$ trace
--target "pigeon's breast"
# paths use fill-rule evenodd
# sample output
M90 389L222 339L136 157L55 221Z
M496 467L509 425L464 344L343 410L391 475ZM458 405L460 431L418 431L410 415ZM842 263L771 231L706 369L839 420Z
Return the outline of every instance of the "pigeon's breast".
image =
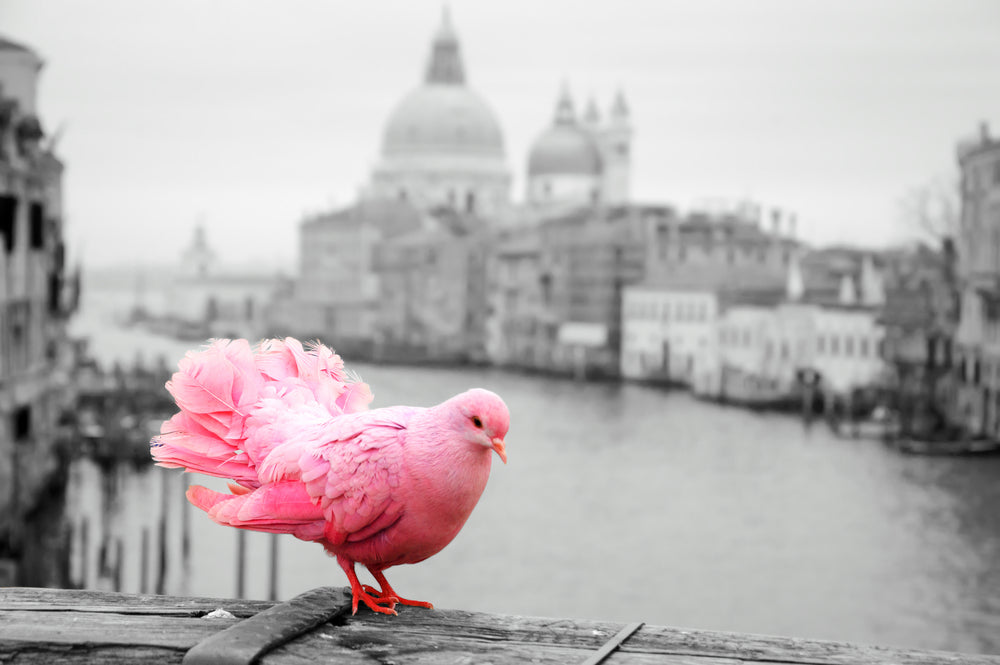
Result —
M427 477L417 474L401 485L406 488L403 496L398 497L404 506L401 517L386 528L360 541L344 543L336 549L358 562L386 567L407 563L417 563L437 553L453 540L466 522L484 490L490 469L490 458L488 454L479 457L482 461L473 465L464 465L461 473L435 473Z

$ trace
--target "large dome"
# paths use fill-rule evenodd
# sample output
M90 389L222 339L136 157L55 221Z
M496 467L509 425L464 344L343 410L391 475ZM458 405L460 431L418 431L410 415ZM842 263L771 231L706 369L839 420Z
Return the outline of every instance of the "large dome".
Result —
M382 155L387 158L400 157L446 157L479 156L503 159L504 152L502 132L496 116L482 97L463 85L427 83L405 96L391 114L387 123L382 142Z
M587 132L577 126L568 124L555 124L545 131L535 142L529 155L528 166L528 176L532 176L557 174L562 175L600 175L602 167L600 153L593 140Z

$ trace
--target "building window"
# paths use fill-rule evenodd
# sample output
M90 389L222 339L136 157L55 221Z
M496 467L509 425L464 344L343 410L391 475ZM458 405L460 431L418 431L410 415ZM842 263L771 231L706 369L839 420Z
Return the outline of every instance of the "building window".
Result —
M55 272L51 272L48 276L47 291L47 298L48 310L50 314L55 315L60 314L61 288L62 281L59 274Z
M548 274L544 274L539 277L542 294L543 303L547 305L551 304L553 280L552 275Z
M847 336L844 341L844 345L845 355L849 357L853 356L854 348L854 338L851 336Z
M45 236L44 229L44 206L39 202L31 202L29 209L29 247L32 249L43 249Z
M836 335L832 335L830 339L830 355L835 356L839 354L839 339Z
M468 191L466 194L466 211L470 213L475 212L476 206L475 193L472 191Z
M859 355L864 358L868 357L870 349L869 346L869 339L866 337L862 337L859 341Z
M789 356L789 347L788 342L783 340L780 346L780 356L782 360L787 360Z
M817 345L816 343L817 354L820 355L824 354L826 350L825 347L826 338L822 335L818 335L817 338Z
M0 197L0 238L2 238L3 246L7 254L11 254L16 244L16 215L18 203L17 197L6 195Z
M20 442L25 441L31 437L32 433L32 425L31 408L28 404L15 409L12 414L12 427L14 440Z

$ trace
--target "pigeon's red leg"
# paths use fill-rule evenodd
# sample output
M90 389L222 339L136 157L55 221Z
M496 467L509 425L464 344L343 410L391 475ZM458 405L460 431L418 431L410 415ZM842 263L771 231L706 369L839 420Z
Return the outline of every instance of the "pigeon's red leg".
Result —
M396 615L398 613L393 609L396 602L393 598L385 596L375 596L370 594L360 583L354 569L354 562L348 559L338 556L337 560L340 565L348 577L352 592L352 614L356 614L360 600L373 611L379 613ZM390 607L384 607L378 604L380 602L388 602Z
M380 601L390 600L397 604L433 609L433 605L429 602L412 600L403 598L396 593L389 584L381 569L377 569L369 567L369 570L381 588L376 594ZM375 593L375 589L371 587L364 587L371 593Z

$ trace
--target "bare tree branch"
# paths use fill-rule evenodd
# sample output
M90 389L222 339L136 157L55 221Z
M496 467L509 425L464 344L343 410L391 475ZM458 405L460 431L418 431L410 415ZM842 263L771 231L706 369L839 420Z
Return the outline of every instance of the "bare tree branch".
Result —
M948 176L939 176L929 180L921 185L913 187L900 199L898 204L900 219L910 233L921 240L930 242L933 246L940 247L945 239L955 239L959 231L961 210L960 205L960 181L957 175L952 174Z

